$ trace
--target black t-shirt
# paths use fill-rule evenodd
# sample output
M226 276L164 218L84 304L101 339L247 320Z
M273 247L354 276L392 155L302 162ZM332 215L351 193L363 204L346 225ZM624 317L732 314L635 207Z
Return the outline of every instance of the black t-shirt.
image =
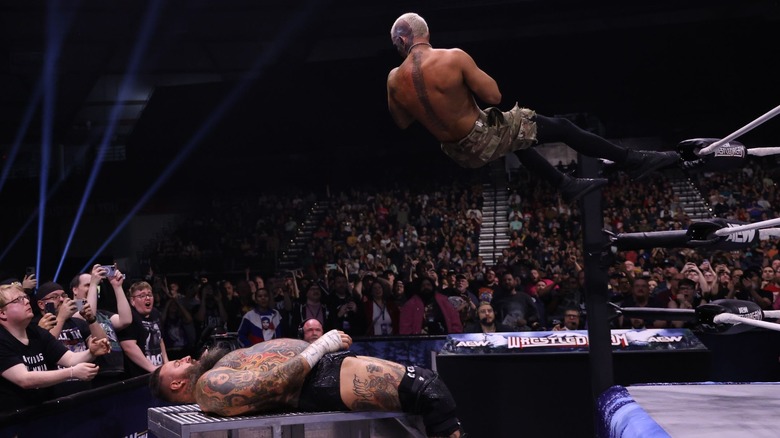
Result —
M198 329L201 333L209 328L215 328L227 330L227 322L223 320L216 299L212 296L207 296L205 299L205 319L199 324Z
M58 339L71 351L76 352L88 351L88 347L85 340L90 336L89 324L83 319L71 317L64 323Z
M56 339L47 331L35 325L28 325L26 331L29 342L25 345L8 332L4 327L0 327L0 373L19 364L24 364L29 371L45 371L57 369L57 363L68 350L62 343ZM38 404L52 397L51 388L25 389L3 378L0 381L0 412Z
M57 340L61 342L66 348L75 353L88 351L88 347L86 340L90 335L89 324L84 320L79 318L71 317L64 324ZM84 381L70 380L57 384L52 387L52 396L56 398L84 391L92 388L92 381Z
M160 318L160 312L153 308L148 316L144 317L138 313L136 309L132 307L132 323L126 328L117 332L119 342L130 340L134 340L147 358L156 366L162 365L162 350L161 346L162 332ZM131 377L145 374L148 372L137 365L125 355L125 369Z
M496 317L496 322L506 325L513 328L513 330L520 330L530 328L534 323L539 321L539 316L535 301L531 296L523 292L518 292L513 295L500 295L492 301ZM523 319L526 325L519 326Z

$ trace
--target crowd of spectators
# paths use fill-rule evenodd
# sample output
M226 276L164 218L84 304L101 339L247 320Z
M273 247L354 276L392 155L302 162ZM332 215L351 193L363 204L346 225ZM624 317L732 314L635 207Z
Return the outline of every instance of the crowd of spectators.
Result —
M182 222L176 230L158 242L153 268L130 286L120 271L110 273L99 267L75 277L70 290L48 283L37 288L33 277L26 276L18 289L0 290L0 312L9 312L31 301L29 313L36 315L32 325L54 333L72 352L81 353L75 360L58 347L40 368L52 371L99 358L114 379L149 371L164 361L196 354L217 337L237 333L232 342L245 346L280 337L303 337L304 330L315 325L319 331L337 328L357 337L475 332L584 329L586 325L581 213L576 206L563 204L556 192L545 183L518 175L511 183L508 210L510 245L493 265L485 265L477 251L482 222L483 186L478 180L374 190L364 189L334 190L332 196L262 196L255 202L222 198ZM756 247L739 251L711 251L686 248L619 251L606 261L611 302L627 307L691 308L723 297L753 301L764 309L780 309L780 259L775 241L765 240ZM674 194L670 180L659 175L649 183L633 183L620 173L603 191L604 227L615 233L686 229L691 223ZM778 216L769 160L753 160L744 169L726 174L703 174L696 177L716 215L735 220L754 221ZM314 201L327 207L305 250L297 270L269 270L257 264L263 253L278 248L278 241L291 238ZM613 328L682 327L682 322L616 317ZM96 378L89 367L78 365L79 375L57 374L50 385L60 385L75 377L82 383ZM212 274L199 270L210 257L231 260ZM90 335L111 340L110 350L84 341ZM165 275L181 263L180 272L201 272L197 275ZM125 355L124 368L115 360L119 351ZM48 311L46 302L60 304ZM19 315L19 325L29 316Z
M178 221L170 232L165 233L150 246L144 256L147 262L163 272L191 272L205 270L213 272L226 272L240 270L247 266L273 267L285 242L294 236L303 219L317 198L311 193L296 192L286 193L281 192L249 196L236 193L209 197L209 201L196 200L188 204L198 206L195 210L178 211Z
M329 207L309 242L295 277L320 282L322 295L329 296L325 271L338 272L346 279L356 299L367 309L369 318L386 303L371 309L370 278L391 279L389 298L399 310L414 296L418 295L425 276L432 280L437 292L447 296L461 317L461 326L475 327L480 302L496 299L491 309L502 324L509 322L501 305L513 288L503 285L505 273L509 272L518 286L516 291L531 297L537 314L529 326L527 318L521 318L527 325L508 325L514 329L548 329L565 326L567 311L578 310L581 329L585 325L581 238L581 215L576 206L564 204L549 185L520 176L510 187L508 222L510 245L492 266L484 265L477 251L482 215L482 185L477 182L458 182L435 186L397 187L383 190L351 189L337 192L322 201ZM635 288L642 289L642 278L648 283L648 297L654 298L660 293L663 306L685 306L727 296L712 294L703 283L697 284L691 299L684 303L676 292L678 280L686 277L694 264L703 278L725 278L722 271L747 270L751 275L777 257L775 242L763 241L757 248L736 252L712 252L679 248L617 252L609 268L610 288L614 301L622 303ZM614 233L677 230L685 230L693 221L685 213L669 179L659 175L649 183L635 183L619 172L602 191L605 229ZM771 159L756 159L740 170L722 174L703 173L695 177L715 215L735 220L754 221L777 216L770 204L776 193L770 173ZM400 333L400 326L385 329L388 333ZM352 322L361 329L372 321ZM616 321L615 326L626 325Z
M772 206L772 201L776 200L776 187L771 174L776 167L775 157L767 157L761 158L755 157L748 161L743 168L719 173L710 172L698 174L695 180L703 195L715 214L719 217L748 222L771 219L777 216L777 206Z

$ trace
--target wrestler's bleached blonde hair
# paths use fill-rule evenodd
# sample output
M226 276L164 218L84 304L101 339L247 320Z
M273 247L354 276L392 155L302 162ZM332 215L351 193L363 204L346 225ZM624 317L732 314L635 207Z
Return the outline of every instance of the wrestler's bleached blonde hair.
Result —
M405 23L411 28L413 37L428 37L429 31L426 21L419 15L415 13L406 13L398 17L391 28L391 37L394 41L399 35L403 26L399 26L403 23Z

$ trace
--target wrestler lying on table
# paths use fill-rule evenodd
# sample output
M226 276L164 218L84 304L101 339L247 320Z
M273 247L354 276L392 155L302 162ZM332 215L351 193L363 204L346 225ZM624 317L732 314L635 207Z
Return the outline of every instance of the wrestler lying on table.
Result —
M424 368L408 367L378 358L359 356L347 351L336 353L351 346L352 339L343 332L332 330L311 344L295 339L276 339L233 351L222 350L208 351L198 361L188 357L165 363L152 373L149 386L156 397L175 403L197 403L204 412L226 416L270 412L350 410L357 411L399 411L422 415L428 436L460 436L460 426L455 414L455 404L448 389L435 373Z

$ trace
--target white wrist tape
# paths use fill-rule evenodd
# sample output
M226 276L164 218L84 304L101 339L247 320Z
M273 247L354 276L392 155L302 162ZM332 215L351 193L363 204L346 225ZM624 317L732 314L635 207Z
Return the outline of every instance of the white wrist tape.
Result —
M342 345L341 336L337 330L331 330L318 339L310 345L302 352L300 354L308 363L311 369L325 353L336 352L340 350Z

